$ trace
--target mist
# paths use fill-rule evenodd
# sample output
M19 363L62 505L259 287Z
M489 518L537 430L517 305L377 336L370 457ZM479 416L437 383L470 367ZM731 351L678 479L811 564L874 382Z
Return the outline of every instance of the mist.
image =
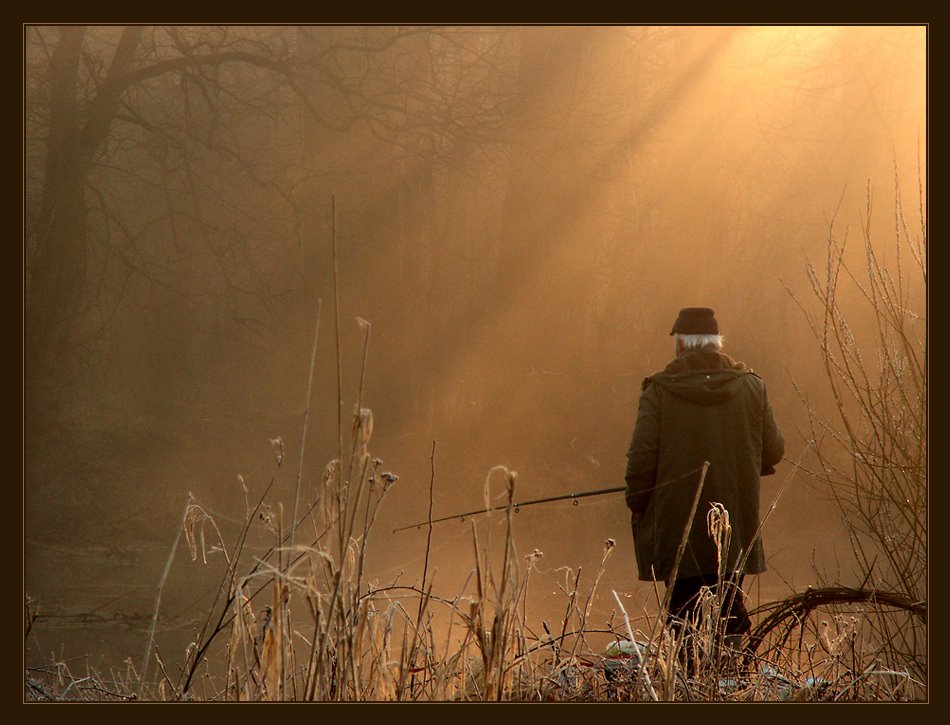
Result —
M433 590L450 599L464 590L473 565L472 522L484 533L499 521L485 516L434 524L427 558L427 528L392 531L435 518L504 503L504 467L517 473L517 501L621 486L641 382L674 357L669 330L682 306L714 307L728 353L761 375L786 443L786 461L762 485L763 513L792 477L762 535L769 568L748 587L754 602L777 599L824 576L858 585L840 513L794 463L808 460L804 397L819 410L833 406L807 313L815 304L807 265L823 270L829 235L856 240L864 229L885 256L898 205L922 226L926 211L926 28L921 26L303 27L25 27L24 237L24 588L41 612L26 648L27 664L54 651L116 667L141 656L167 561L156 642L169 663L182 656L212 601L224 565L218 537L229 546L252 503L267 488L267 511L288 525L300 475L302 502L310 501L352 432L354 409L372 410L371 454L396 477L365 546L367 579L418 585L425 565ZM514 518L518 555L537 551L528 607L537 622L560 626L564 585L578 573L587 586L603 560L605 539L616 541L591 610L606 622L614 608L611 589L626 596L628 612L656 609L655 588L637 580L628 513L620 493L521 508ZM874 313L860 294L841 292L855 336L870 337ZM205 542L176 537L189 495L206 511ZM922 313L925 289L907 292ZM306 395L316 334L312 392ZM846 250L860 264L861 243Z

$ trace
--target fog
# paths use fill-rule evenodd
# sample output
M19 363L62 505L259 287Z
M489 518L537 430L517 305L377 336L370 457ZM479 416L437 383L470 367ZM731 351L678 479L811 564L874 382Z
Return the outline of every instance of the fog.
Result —
M426 551L426 529L392 530L427 520L431 485L433 517L482 508L492 467L516 470L518 501L622 485L641 381L672 358L670 328L681 306L714 307L728 353L761 374L786 442L786 461L762 485L763 512L792 478L763 533L769 571L752 579L753 604L813 583L818 572L852 585L851 551L836 509L794 464L807 451L802 394L816 407L831 406L820 351L804 315L816 305L806 265L823 269L829 231L855 242L848 252L860 264L862 229L884 251L895 229L895 203L920 225L926 176L926 29L920 26L774 27L138 27L33 27L25 28L24 245L24 589L41 609L27 652L28 664L54 652L117 666L142 656L160 582L189 493L211 517L229 547L251 501L274 475L276 445L284 457L266 503L286 520L293 505L305 411L309 409L301 494L309 502L350 429L356 403L373 412L372 455L397 477L366 545L368 579L419 584ZM538 551L528 611L540 622L562 618L565 575L590 586L609 537L616 541L594 600L592 620L608 620L618 590L638 617L655 606L653 585L637 581L627 509L620 493L522 508L514 517L518 553ZM181 657L224 571L221 552L193 556L180 540L163 590L157 643L169 663ZM473 568L473 518L433 525L428 575L435 591L452 598ZM861 294L841 290L855 335L866 335L873 316ZM504 476L495 473L486 500L503 503ZM318 335L311 397L306 390L315 331ZM910 292L922 313L922 287Z

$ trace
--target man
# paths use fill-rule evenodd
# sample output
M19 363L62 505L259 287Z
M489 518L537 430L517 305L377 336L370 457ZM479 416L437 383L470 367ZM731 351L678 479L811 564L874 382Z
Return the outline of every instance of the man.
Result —
M628 454L626 502L632 513L632 526L640 581L660 580L672 588L668 624L676 626L693 616L702 586L715 589L723 566L723 612L727 635L740 635L752 628L740 591L744 574L760 574L766 567L759 531L759 476L771 474L784 453L784 442L774 420L764 382L750 369L721 352L722 340L712 308L685 308L681 310L670 334L674 336L675 358L664 370L643 380L636 424ZM728 549L719 555L707 528L707 513L716 501L728 511L731 534ZM686 546L676 569L677 556L686 526L690 525ZM688 521L701 479L702 489L692 522ZM701 471L708 460L709 464L704 480Z

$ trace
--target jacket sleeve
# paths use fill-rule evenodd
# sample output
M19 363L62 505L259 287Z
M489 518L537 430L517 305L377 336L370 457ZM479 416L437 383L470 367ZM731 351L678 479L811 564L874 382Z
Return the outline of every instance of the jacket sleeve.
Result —
M638 408L638 415L630 446L627 454L628 460L625 479L627 484L625 496L627 505L635 516L641 516L646 509L652 496L656 481L659 456L659 432L660 426L659 403L655 385L648 385L641 395Z
M784 441L775 421L771 407L769 403L767 393L763 393L764 402L762 448L762 466L763 472L769 471L774 472L774 466L781 461L785 450Z

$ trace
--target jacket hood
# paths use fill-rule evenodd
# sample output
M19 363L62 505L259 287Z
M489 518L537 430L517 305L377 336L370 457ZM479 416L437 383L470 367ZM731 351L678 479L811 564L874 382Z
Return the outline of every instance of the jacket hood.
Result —
M701 351L682 355L671 362L663 371L644 380L644 387L650 383L655 383L662 389L672 394L695 404L710 405L722 403L734 397L741 388L745 377L754 373L741 362L737 362L725 354L708 351Z

